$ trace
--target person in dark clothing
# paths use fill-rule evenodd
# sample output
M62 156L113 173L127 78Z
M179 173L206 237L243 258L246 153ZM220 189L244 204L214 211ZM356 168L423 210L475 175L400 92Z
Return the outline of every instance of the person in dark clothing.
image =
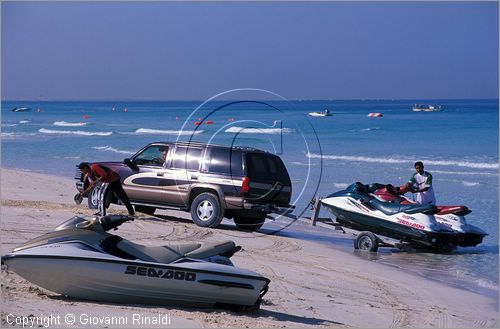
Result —
M135 215L134 209L131 204L129 199L121 184L120 177L117 173L110 169L101 165L81 162L78 167L82 172L85 175L89 178L89 186L85 191L81 192L82 195L87 193L95 187L97 183L102 182L98 195L99 213L102 217L106 215L106 208L105 199L106 191L109 190L117 196L125 205L131 217Z

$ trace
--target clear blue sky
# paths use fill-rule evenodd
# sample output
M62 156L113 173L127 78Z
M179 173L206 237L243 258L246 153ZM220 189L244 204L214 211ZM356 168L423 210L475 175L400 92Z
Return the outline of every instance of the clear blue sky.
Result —
M41 2L2 2L1 4L2 99L73 99L202 100L228 89L250 87L270 90L291 99L368 99L497 98L499 89L498 18L498 2L379 2L254 3L100 2Z

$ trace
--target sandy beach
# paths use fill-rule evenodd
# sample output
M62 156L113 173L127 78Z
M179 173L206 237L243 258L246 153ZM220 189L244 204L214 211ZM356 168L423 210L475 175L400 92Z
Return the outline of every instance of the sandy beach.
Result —
M358 258L349 253L314 242L280 236L239 232L232 225L226 224L217 229L207 229L196 226L190 221L187 213L160 210L156 216L140 214L136 220L140 225L126 224L119 228L119 234L125 238L147 245L161 245L173 241L214 241L231 239L244 248L231 258L236 266L259 272L271 280L270 288L258 312L238 313L226 310L101 303L67 298L37 287L2 266L2 327L22 327L12 322L23 317L61 316L57 327L114 327L94 322L107 317L120 316L132 318L132 314L140 314L144 317L169 316L170 323L161 327L380 327L457 328L486 327L498 327L498 303L491 298L442 284L393 268ZM85 201L79 206L73 202L74 180L30 172L1 169L1 250L3 255L19 244L48 231L74 215L90 215L96 210L88 209ZM78 321L73 325L64 322L66 314L73 314ZM112 205L109 213L126 213L126 208ZM154 326L128 322L127 327L150 327Z

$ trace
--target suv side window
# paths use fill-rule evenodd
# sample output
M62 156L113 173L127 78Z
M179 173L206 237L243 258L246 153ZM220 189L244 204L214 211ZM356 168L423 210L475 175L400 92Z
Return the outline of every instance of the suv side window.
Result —
M174 154L173 159L172 168L192 170L199 170L200 164L201 162L202 148L190 147L177 147Z
M213 173L217 173L234 176L243 176L242 159L242 151L226 148L212 147L210 150L208 168L208 172Z
M158 145L154 145L147 148L139 154L134 158L134 162L138 165L163 166L165 160L163 155L168 153L168 146Z

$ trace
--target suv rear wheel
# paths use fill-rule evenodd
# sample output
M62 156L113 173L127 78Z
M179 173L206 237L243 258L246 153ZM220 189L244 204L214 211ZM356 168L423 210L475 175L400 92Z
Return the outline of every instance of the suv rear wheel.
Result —
M224 212L223 211L217 196L213 194L208 192L204 192L195 197L191 205L191 215L193 222L199 226L206 227L217 227L222 221Z
M250 232L256 231L262 227L264 223L266 218L266 214L256 214L254 215L235 215L234 217L234 221L238 229L245 231L252 231Z

